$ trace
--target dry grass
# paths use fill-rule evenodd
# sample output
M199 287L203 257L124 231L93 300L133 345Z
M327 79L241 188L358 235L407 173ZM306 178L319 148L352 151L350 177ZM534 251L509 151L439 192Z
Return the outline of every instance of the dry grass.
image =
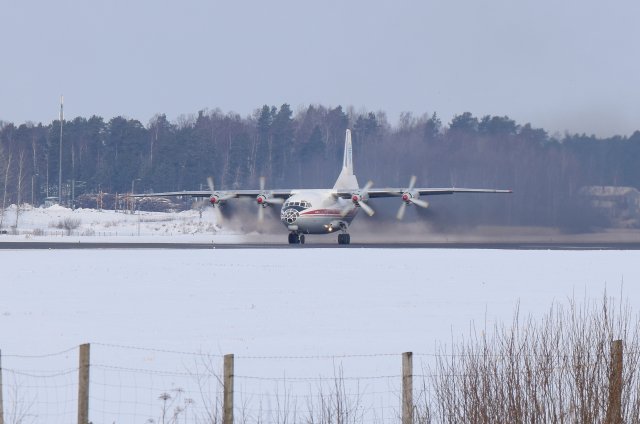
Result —
M612 340L620 339L624 340L623 394L623 423L640 423L640 382L638 368L640 349L637 317L632 318L629 308L624 305L615 306L605 296L601 302L579 306L571 301L568 308L555 305L540 322L521 318L517 311L511 326L496 326L490 334L484 331L474 331L469 338L457 344L449 351L443 348L436 357L434 364L425 368L425 380L416 413L419 423L458 423L462 422L485 423L593 423L604 422L607 410L611 367L610 348Z

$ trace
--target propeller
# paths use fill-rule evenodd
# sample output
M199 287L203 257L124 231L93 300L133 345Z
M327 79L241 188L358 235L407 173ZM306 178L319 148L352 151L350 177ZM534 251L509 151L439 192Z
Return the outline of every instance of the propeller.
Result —
M359 207L361 207L367 215L371 216L376 212L365 202L369 199L368 193L369 189L373 186L373 182L371 180L367 182L364 188L353 193L352 194L351 199L352 203ZM342 216L345 216L351 209L350 205L346 205L342 210Z
M375 211L368 205L363 201L359 201L358 204L365 212L366 213L370 216L374 215Z
M213 179L210 175L207 179L208 186L210 190L211 194L209 201L214 208L221 205L225 201L232 198L237 197L232 193L226 193L222 195L218 192L215 191L214 183Z
M261 223L264 221L264 208L267 206L263 206L262 203L261 205L259 200L258 200L259 205L258 210L258 222Z
M271 193L265 191L266 179L263 175L260 178L260 194L255 198L259 206L258 211L258 221L261 222L264 220L264 208L271 205L276 204L282 204L284 201L284 199L272 197Z
M210 191L211 195L210 194L209 202L213 208L216 222L217 225L221 225L224 220L224 216L221 212L220 207L225 200L235 197L235 196L231 194L227 194L221 197L220 193L215 191L214 180L210 175L207 179L208 187Z
M402 194L402 202L397 214L396 217L398 220L402 220L404 216L406 210L406 206L410 204L414 204L422 208L426 208L430 205L427 201L419 199L419 193L416 191L414 189L416 181L416 177L417 176L413 175L410 180L409 187Z

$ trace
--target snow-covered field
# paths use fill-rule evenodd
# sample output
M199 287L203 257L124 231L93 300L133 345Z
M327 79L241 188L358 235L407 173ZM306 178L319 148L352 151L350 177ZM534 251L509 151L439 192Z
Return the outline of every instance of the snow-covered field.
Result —
M236 387L248 414L272 412L284 393L294 394L299 410L322 378L332 378L340 369L369 410L375 410L377 421L397 422L401 351L416 351L416 374L436 346L467 335L471 326L490 328L494 322L509 322L518 304L522 314L542 315L555 301L565 305L568 298L590 301L600 299L606 288L608 295L628 300L636 312L640 306L640 251L522 251L399 249L334 249L212 250L98 250L2 251L0 256L2 295L0 299L0 321L6 401L11 398L10 385L19 386L40 418L33 422L67 422L75 413L77 349L44 358L20 357L61 352L85 342L92 342L92 422L143 422L160 411L159 393L185 387L189 397L199 397L185 375L202 368L203 354L209 355L215 371L219 371L222 353L236 353Z
M126 211L86 209L71 209L58 206L33 208L27 204L21 209L16 223L16 208L13 204L5 211L0 230L7 232L0 235L0 241L110 242L129 242L234 243L287 243L287 230L280 222L277 208L268 208L265 221L258 224L256 205L240 200L233 212L224 217L210 207L177 212L156 212L136 211L134 215ZM381 209L374 220L361 213L350 227L353 243L366 242L514 242L561 243L640 242L640 231L631 229L610 229L597 233L569 234L553 228L523 227L481 227L442 230L426 219L396 221L395 212L390 216ZM337 234L327 235L307 235L307 243L337 243Z
M465 332L471 322L484 325L485 320L509 319L518 302L523 313L543 313L554 301L563 302L569 298L600 298L607 287L609 295L618 297L622 291L636 309L640 306L640 251L536 251L384 249L212 250L94 250L2 251L2 295L0 299L0 320L3 336L3 350L36 353L55 351L89 341L109 342L215 353L269 354L274 353L315 354L432 351L435 343Z
M13 205L5 211L4 228L7 232L0 240L9 241L56 241L60 242L95 241L113 241L196 242L204 242L214 240L221 243L243 241L246 237L251 238L253 234L243 234L229 222L223 229L217 221L217 214L209 207L202 210L190 210L178 212L156 212L136 211L134 215L126 211L86 209L70 209L56 205L46 208L33 208L28 205L20 211L16 228L16 207Z

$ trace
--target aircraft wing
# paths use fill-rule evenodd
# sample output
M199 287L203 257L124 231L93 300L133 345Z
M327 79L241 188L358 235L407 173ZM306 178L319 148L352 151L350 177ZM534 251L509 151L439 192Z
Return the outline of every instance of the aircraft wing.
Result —
M411 189L403 188L387 188L381 189L375 188L371 188L366 191L370 199L371 198L400 197L407 191L416 192L420 195L438 195L460 193L512 193L512 190L496 189L457 188L415 188ZM346 198L350 198L356 190L338 190L336 194L339 197Z
M175 192L161 192L157 193L135 194L131 194L128 196L137 198L150 197L176 197L180 196L199 197L208 197L212 194L207 191L179 191Z
M271 197L285 199L289 197L295 192L300 190L290 189L262 190L217 190L213 192L218 196L226 199L246 197L247 198L254 198L261 194L268 193ZM414 188L410 191L419 193L419 195L436 195L460 193L512 193L512 190L494 189L458 188ZM183 191L137 194L129 195L132 197L140 198L147 197L177 197L181 196L196 197L210 197L213 193L206 190L199 190L197 191ZM400 197L408 188L371 188L367 190L369 198ZM335 196L343 198L351 198L354 192L358 192L358 189L347 190L341 189L335 191Z
M248 197L256 197L261 194L268 193L270 197L286 199L291 195L294 190L290 189L264 190L259 190L216 190L213 192L205 190L193 191L185 191L165 192L141 194L132 194L131 197L141 198L148 197L176 197L180 196L197 197L211 197L214 193L219 196L227 199L231 198Z

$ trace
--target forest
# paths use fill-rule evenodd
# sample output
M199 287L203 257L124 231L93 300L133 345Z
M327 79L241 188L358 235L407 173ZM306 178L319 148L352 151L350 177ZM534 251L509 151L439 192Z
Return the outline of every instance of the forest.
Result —
M204 110L169 121L164 113L156 115L145 124L120 115L107 121L100 116L80 117L62 123L62 203L74 207L83 196L108 193L150 192L205 189L207 177L212 176L218 189L257 188L260 176L265 176L268 188L326 188L332 186L340 170L345 130L352 128L355 172L361 184L371 179L377 187L405 187L412 175L418 176L418 187L513 188L513 196L458 195L429 200L433 206L427 213L444 225L476 225L549 226L582 231L611 225L607 218L589 205L579 189L594 186L640 187L640 130L629 136L598 137L582 134L551 135L544 129L518 123L506 116L475 116L467 111L457 115L448 123L443 123L436 113L419 116L404 112L395 126L390 125L385 113L311 105L294 112L289 104L278 107L265 105L246 117L217 110ZM0 122L0 189L2 209L11 204L42 204L46 197L58 195L60 120L45 124Z

